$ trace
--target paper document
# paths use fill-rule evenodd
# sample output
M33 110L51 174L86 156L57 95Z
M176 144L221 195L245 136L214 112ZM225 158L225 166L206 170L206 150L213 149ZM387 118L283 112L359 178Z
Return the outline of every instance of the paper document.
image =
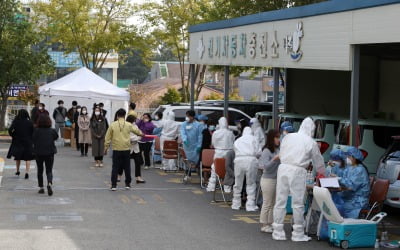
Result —
M334 177L332 178L321 178L319 179L321 186L321 187L325 187L338 188L340 187L338 180L338 178Z

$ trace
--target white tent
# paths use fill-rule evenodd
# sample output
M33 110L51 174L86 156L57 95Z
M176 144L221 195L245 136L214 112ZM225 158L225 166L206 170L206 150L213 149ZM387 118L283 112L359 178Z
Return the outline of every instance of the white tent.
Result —
M102 78L85 67L79 69L57 80L43 86L39 87L40 101L46 105L46 109L52 114L54 109L58 106L57 104L58 100L63 100L65 108L69 109L73 100L77 101L79 106L86 106L90 114L94 103L104 103L104 109L108 111L107 118L109 121L113 121L113 114L120 108L127 108L130 97L129 93L125 90L117 87Z

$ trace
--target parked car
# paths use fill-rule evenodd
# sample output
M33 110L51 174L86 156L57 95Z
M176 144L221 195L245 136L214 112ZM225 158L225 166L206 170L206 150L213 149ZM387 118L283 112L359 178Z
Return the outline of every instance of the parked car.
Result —
M390 181L389 191L387 195L387 200L384 202L388 205L393 207L400 208L400 136L393 136L393 141L384 154L379 163L379 166L377 172L377 177L381 179L386 179Z
M359 120L357 131L357 139L356 144L363 154L365 158L363 163L367 167L369 174L374 175L376 174L379 161L382 156L385 152L385 150L390 145L392 136L399 135L400 133L400 122L389 121L385 120ZM335 148L344 149L350 144L350 121L344 120L340 122L336 140L337 145L334 145Z
M169 112L174 112L175 116L175 121L179 122L183 122L185 119L187 110L190 110L190 105L177 105L160 105L153 113L153 117L156 112L162 112L165 118ZM196 113L199 114L206 115L208 118L216 123L218 123L219 118L223 116L224 108L216 106L197 106L197 104L194 108ZM250 121L251 117L241 111L234 108L229 108L229 112L228 123L231 130L235 131L237 130L236 126L236 122L244 118L248 122Z
M273 107L272 103L268 102L255 102L235 101L229 101L229 106L230 108L234 108L243 112L249 116L254 118L257 112L266 111L272 111L272 107ZM225 101L221 100L205 100L203 101L199 101L195 102L195 105L202 106L208 106L223 107Z
M255 116L260 122L263 128L266 132L271 129L272 129L273 125L273 113L268 111L265 111L261 112L257 112L255 115Z
M279 128L283 122L287 121L291 122L292 125L296 132L297 132L300 127L301 124L304 119L305 117L306 119L306 115L297 114L293 113L282 113L278 115L279 117Z

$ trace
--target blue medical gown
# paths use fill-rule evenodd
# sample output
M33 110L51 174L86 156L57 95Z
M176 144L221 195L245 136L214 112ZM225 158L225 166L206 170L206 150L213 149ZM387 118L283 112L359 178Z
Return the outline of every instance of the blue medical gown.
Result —
M370 189L369 178L368 174L366 170L361 164L357 166L350 166L346 167L340 182L341 185L351 190L346 191L341 192L341 198L343 201L343 205L342 209L344 218L358 218L359 216L360 210L368 205Z
M181 138L184 143L183 146L187 159L191 162L195 164L197 164L199 159L200 153L203 137L202 132L204 128L204 126L198 122L196 121L189 123L185 121L185 122L182 123L180 128Z
M343 168L340 167L336 165L331 168L331 173L336 175L338 177L343 177L344 171L345 171L345 167Z

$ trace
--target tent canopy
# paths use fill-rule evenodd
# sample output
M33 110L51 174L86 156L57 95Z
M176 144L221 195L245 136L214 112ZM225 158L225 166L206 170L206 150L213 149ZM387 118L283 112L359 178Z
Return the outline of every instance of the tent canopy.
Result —
M52 96L60 96L80 98L99 99L122 101L129 101L130 97L128 92L115 86L102 78L85 67L83 67L61 78L43 86L39 87L39 94L42 95L51 97Z

